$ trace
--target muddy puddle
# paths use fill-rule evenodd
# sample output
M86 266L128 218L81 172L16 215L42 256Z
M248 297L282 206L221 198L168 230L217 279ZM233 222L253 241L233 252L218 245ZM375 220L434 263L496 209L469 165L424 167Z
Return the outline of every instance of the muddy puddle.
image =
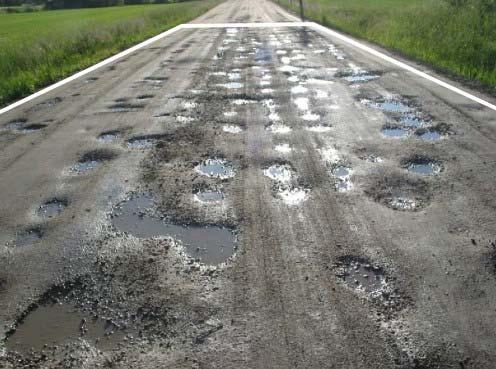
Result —
M129 148L140 149L145 149L153 147L157 142L159 140L164 137L164 135L156 134L152 135L148 135L138 136L133 137L128 140L127 141L127 145Z
M386 199L386 204L391 208L397 210L411 211L416 210L419 206L419 205L415 199L406 197L401 197L397 196L399 197L393 197Z
M424 119L416 115L412 114L406 114L401 117L399 122L403 125L408 127L417 128L421 128L431 124L431 121L429 120Z
M40 228L34 227L36 228L29 228L24 230L17 233L15 241L15 245L18 247L23 247L35 245L36 243L40 242L43 236L42 230Z
M384 271L380 268L371 264L365 259L359 257L348 256L340 258L338 264L338 269L336 276L339 277L347 285L352 288L362 290L368 293L371 293L379 291L383 288L386 281Z
M231 178L235 176L235 171L233 167L228 164L226 160L222 159L208 159L201 163L195 167L195 171L203 175L210 177L224 179Z
M117 130L112 130L114 131L107 131L102 133L98 136L98 140L102 142L107 143L113 142L117 140L121 137L121 132Z
M392 113L407 113L411 111L411 107L402 101L393 99L381 101L374 101L364 100L364 103L373 108L381 110L385 112Z
M206 190L208 191L202 191L195 194L194 195L195 200L200 202L203 203L219 203L223 201L225 197L222 191Z
M427 141L437 141L441 140L443 136L442 135L441 133L435 130L418 130L420 131L416 132L416 136L422 140Z
M344 165L338 165L333 168L331 172L332 176L336 179L335 187L337 191L343 192L351 190L353 186L350 179L352 172L351 168Z
M90 151L83 155L78 162L71 167L70 171L74 173L81 174L88 172L97 168L107 161L114 159L116 155L113 151L102 149L98 149L96 150Z
M64 304L55 303L38 306L25 317L14 332L6 341L6 349L13 351L17 351L23 353L27 353L32 350L36 351L40 351L44 349L45 345L50 346L60 345L79 339L84 339L101 349L108 349L124 339L125 335L124 331L118 330L115 325L106 320L94 318L88 314L80 312L76 307L70 304Z
M440 173L442 170L441 164L426 157L419 156L403 161L403 166L410 172L423 175L432 175Z
M237 245L237 237L230 229L215 225L183 225L171 223L157 217L153 210L155 202L153 197L149 195L138 195L125 202L120 204L115 210L112 220L113 225L119 230L133 235L139 238L144 238L168 236L180 241L189 255L205 264L212 265L218 264L224 262L235 253ZM209 197L216 195L205 195Z
M46 218L51 218L56 217L62 213L68 205L68 200L59 198L54 198L42 204L36 211L36 214L41 217Z
M140 104L136 104L121 102L117 102L117 103L109 105L108 108L110 112L120 113L123 112L134 112L140 110L144 108L144 105Z
M264 170L264 175L275 181L277 181L284 184L288 184L291 180L293 175L293 172L290 166L285 164L274 164Z
M398 127L383 127L381 130L382 135L386 137L393 138L405 138L409 136L410 132L406 129Z
M230 82L222 84L217 84L217 86L222 87L228 89L240 89L244 87L244 84L239 82Z
M26 133L30 133L39 131L47 127L47 124L38 123L26 124L28 120L22 119L18 120L12 121L5 125L2 130L5 130Z

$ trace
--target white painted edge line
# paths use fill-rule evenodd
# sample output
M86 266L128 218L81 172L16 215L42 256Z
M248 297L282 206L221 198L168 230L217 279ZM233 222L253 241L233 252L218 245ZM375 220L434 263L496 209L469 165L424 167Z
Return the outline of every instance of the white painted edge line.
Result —
M310 27L319 30L345 42L353 46L423 78L495 111L496 111L496 105L490 103L437 78L432 76L363 44L353 39L314 22L304 22L296 21L294 22L243 23L214 23L210 24L200 23L192 23L182 24L177 26L104 60L71 76L41 90L4 108L0 109L0 115L1 115L62 86L132 53L182 29L198 29L221 28L263 28L286 27ZM296 20L296 17L289 15L289 17Z
M430 81L447 89L482 105L492 110L496 111L496 105L490 103L482 99L441 80L432 76L413 67L363 44L353 39L319 24L312 22L310 26L341 40L357 48L367 52L377 57L395 65L412 73Z

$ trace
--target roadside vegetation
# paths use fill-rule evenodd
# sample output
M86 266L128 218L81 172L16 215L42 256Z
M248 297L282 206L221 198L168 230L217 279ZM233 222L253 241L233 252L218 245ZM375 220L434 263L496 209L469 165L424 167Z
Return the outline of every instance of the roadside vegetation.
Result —
M490 89L492 93L496 93L496 0L304 0L306 17L349 34L366 39L394 50L414 59L427 63L438 69L481 83ZM278 0L281 4L296 11L299 9L297 0Z
M27 95L48 84L52 83L150 37L196 17L218 4L222 0L202 0L169 4L155 4L88 9L46 11L8 14L0 12L0 106Z

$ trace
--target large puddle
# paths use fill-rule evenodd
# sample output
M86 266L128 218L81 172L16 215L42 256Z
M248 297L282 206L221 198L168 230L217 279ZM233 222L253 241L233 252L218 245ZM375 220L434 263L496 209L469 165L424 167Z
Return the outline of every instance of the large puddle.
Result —
M216 178L225 179L234 177L235 173L234 169L229 165L228 165L226 161L222 159L207 159L202 163L196 166L195 169L197 172L203 175Z
M60 345L81 338L91 342L101 349L106 349L124 338L124 331L119 331L115 325L103 319L96 319L79 311L73 306L69 304L50 304L46 305L41 305L27 315L25 319L21 322L15 331L6 341L6 346L8 350L28 353L32 350L41 351L45 345L51 346L56 345Z
M165 236L169 236L181 241L187 252L190 256L196 259L200 259L204 264L214 265L224 262L235 253L237 244L237 237L230 229L213 225L202 226L198 225L181 225L168 222L157 217L153 214L154 201L153 197L146 195L138 195L125 202L120 204L116 209L112 219L112 223L118 230L129 233L139 238L147 238Z

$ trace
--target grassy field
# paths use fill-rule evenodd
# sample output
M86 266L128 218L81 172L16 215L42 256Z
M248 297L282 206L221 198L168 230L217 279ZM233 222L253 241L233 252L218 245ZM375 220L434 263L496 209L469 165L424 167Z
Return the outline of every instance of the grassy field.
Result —
M31 93L44 86L91 65L136 43L196 17L222 1L220 0L202 0L170 4L145 5L73 10L47 11L32 13L8 14L0 14L0 106Z
M304 0L306 16L325 25L385 46L417 60L425 62L437 68L471 80L477 81L488 87L492 93L496 93L496 2L492 0ZM279 0L279 3L294 10L298 10L298 0Z

